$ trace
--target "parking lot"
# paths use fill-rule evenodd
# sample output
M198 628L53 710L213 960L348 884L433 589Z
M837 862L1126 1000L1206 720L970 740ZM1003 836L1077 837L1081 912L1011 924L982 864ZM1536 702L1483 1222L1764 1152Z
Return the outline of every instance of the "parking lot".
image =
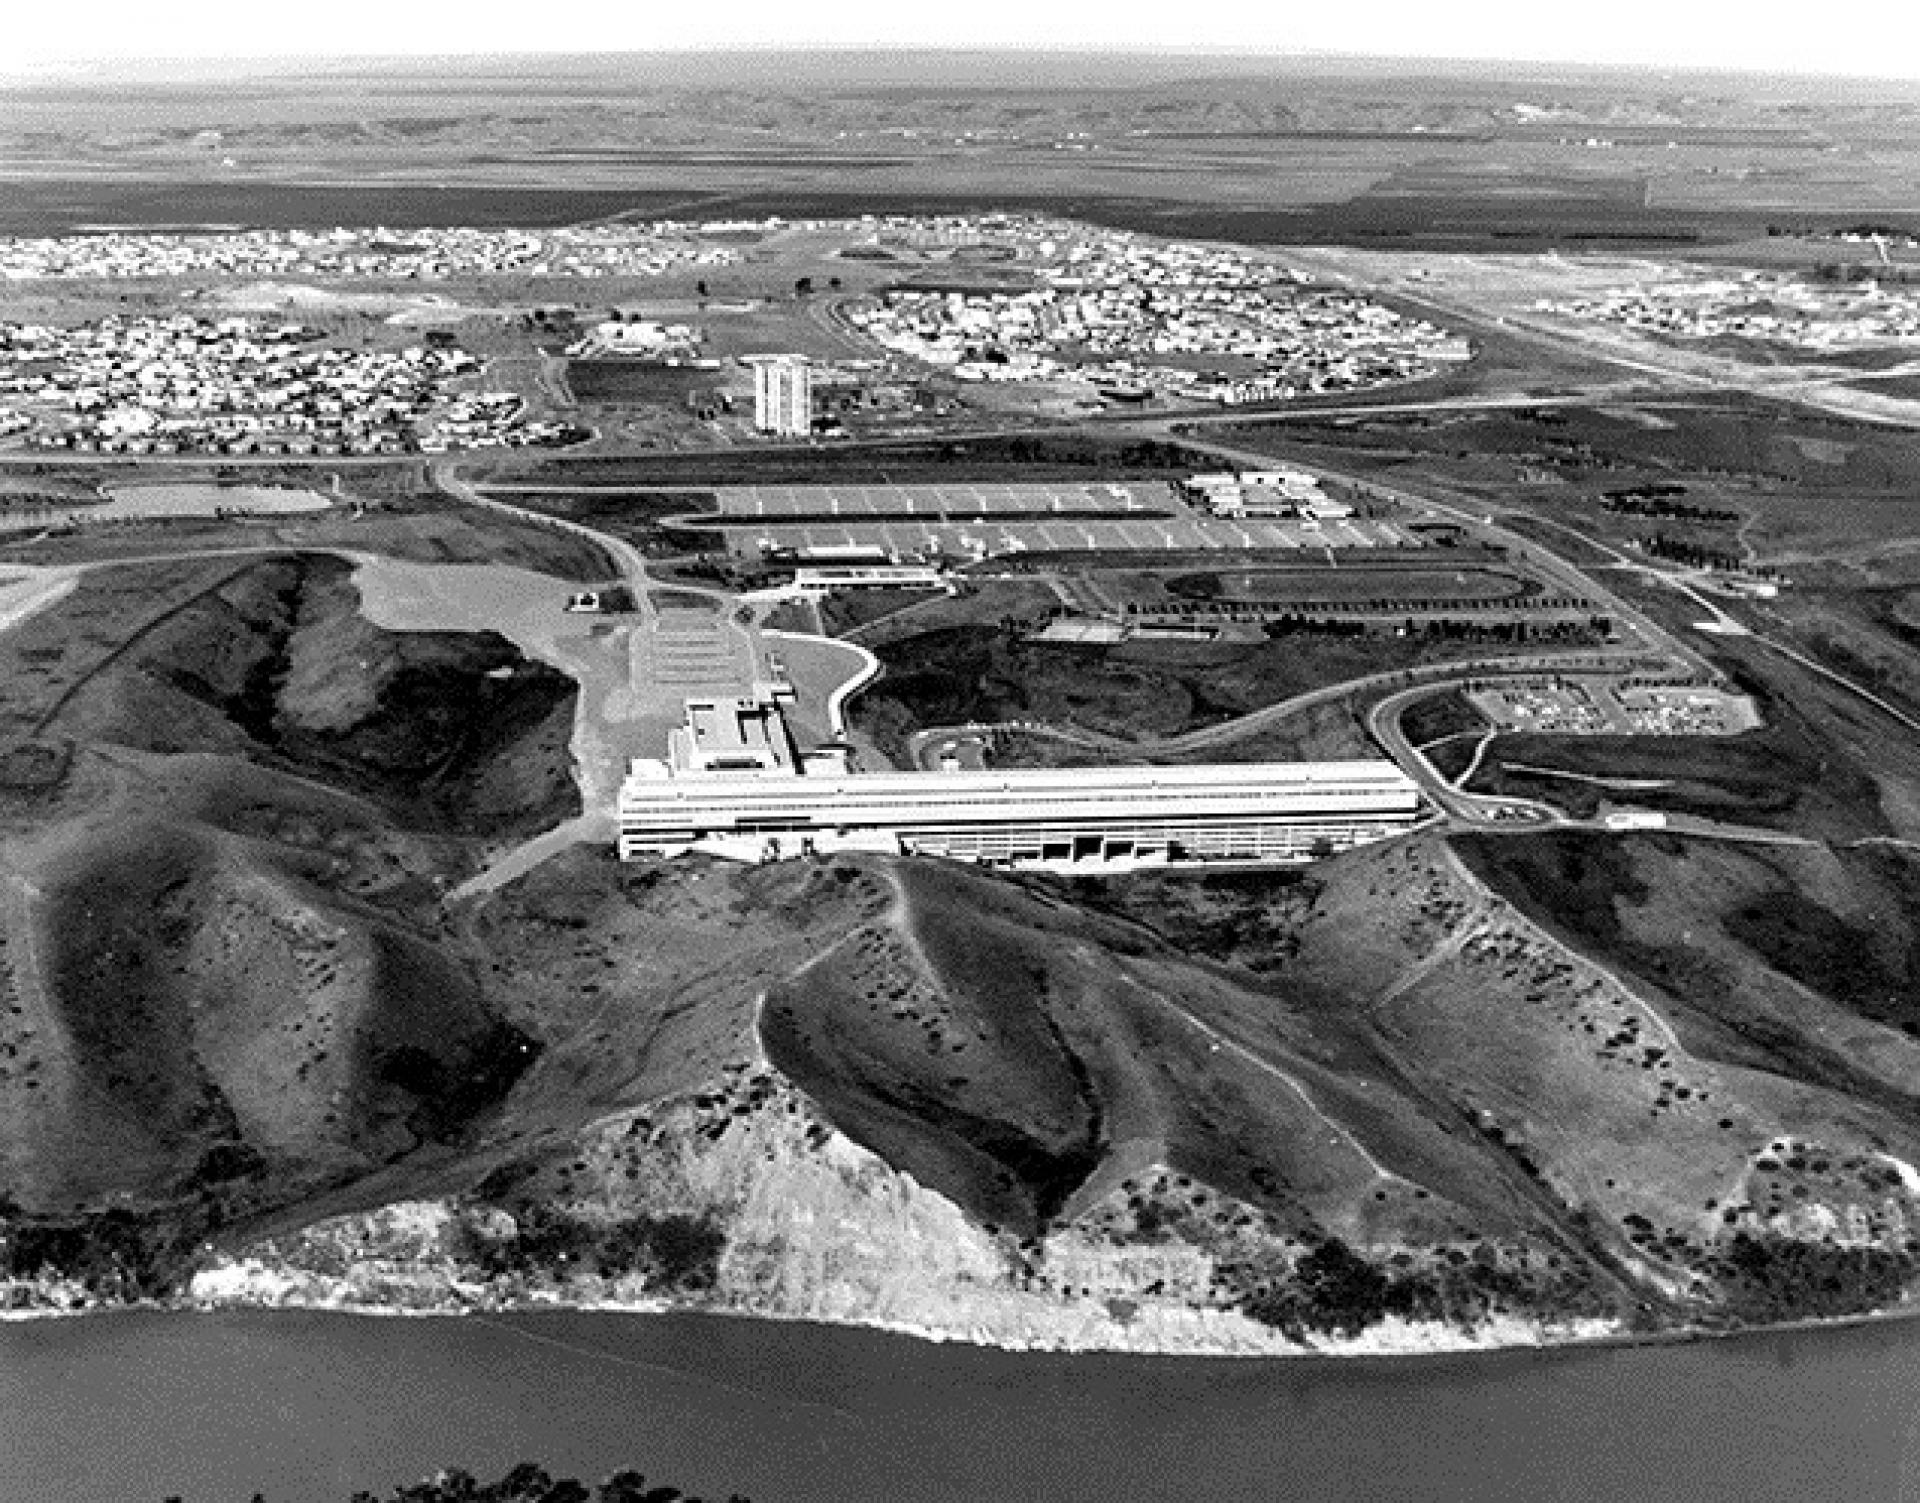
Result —
M756 486L720 488L716 493L730 551L749 553L773 549L874 548L899 557L933 551L952 556L984 557L1024 551L1315 549L1415 545L1418 541L1390 524L1367 520L1221 519L1193 510L1160 481L1119 484L973 484L894 486Z
M1505 731L1582 735L1733 735L1757 728L1762 723L1750 697L1720 689L1696 685L1629 685L1598 678L1583 680L1512 681L1478 688L1467 697L1498 728Z
M1621 688L1615 696L1630 718L1634 730L1641 734L1684 735L1733 735L1759 728L1763 722L1751 698L1717 689L1688 686L1684 688Z

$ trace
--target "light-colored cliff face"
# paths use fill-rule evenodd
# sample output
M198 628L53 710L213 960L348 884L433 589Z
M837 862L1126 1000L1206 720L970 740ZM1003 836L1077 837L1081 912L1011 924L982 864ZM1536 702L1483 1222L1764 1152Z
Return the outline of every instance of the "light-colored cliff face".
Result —
M509 1213L442 1202L412 1202L318 1224L294 1237L260 1244L205 1268L192 1282L191 1299L203 1305L319 1306L389 1312L443 1312L548 1305L651 1310L677 1307L880 1326L930 1337L1013 1347L1196 1354L1296 1354L1315 1350L1420 1351L1598 1338L1614 1328L1598 1320L1547 1322L1513 1314L1457 1325L1389 1319L1348 1340L1294 1341L1225 1303L1216 1265L1221 1256L1262 1253L1284 1261L1297 1251L1247 1209L1212 1196L1214 1215L1251 1224L1217 1240L1177 1234L1130 1241L1092 1214L1024 1248L985 1232L955 1206L826 1126L797 1091L769 1071L742 1071L711 1091L599 1123L567 1167L574 1193L550 1207L588 1229L583 1244L636 1218L690 1217L724 1235L724 1246L710 1266L673 1284L658 1265L608 1268L590 1251L508 1271L496 1266L522 1229Z

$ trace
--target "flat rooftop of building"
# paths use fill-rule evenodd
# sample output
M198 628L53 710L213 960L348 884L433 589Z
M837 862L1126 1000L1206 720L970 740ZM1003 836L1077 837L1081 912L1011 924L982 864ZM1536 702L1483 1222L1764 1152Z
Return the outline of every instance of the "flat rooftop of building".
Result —
M803 810L845 818L898 817L911 819L1047 814L1083 818L1161 812L1174 815L1207 813L1270 818L1322 807L1409 811L1418 804L1418 786L1390 760L1353 760L1333 762L1214 764L1181 767L1131 766L1091 769L1007 769L776 777L708 772L685 777L657 763L636 762L620 796L622 815L665 814L670 810L695 811Z
M792 748L778 708L760 699L731 696L686 701L684 724L676 744L675 769L680 772L695 772L707 776L728 772L753 773L793 770Z
M934 565L844 564L840 565L809 565L796 568L793 583L796 588L826 590L837 588L901 586L910 587L939 587L945 583L945 572Z

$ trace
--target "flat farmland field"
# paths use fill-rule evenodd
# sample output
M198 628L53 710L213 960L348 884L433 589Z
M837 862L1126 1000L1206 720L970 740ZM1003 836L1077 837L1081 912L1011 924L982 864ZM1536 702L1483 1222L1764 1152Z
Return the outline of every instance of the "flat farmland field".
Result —
M684 193L603 187L534 188L493 184L442 186L424 184L342 185L261 181L252 176L210 180L184 176L120 180L46 178L9 181L0 205L0 234L57 236L96 226L322 228L345 224L382 224L397 228L441 226L555 226L614 214L661 209L685 199Z

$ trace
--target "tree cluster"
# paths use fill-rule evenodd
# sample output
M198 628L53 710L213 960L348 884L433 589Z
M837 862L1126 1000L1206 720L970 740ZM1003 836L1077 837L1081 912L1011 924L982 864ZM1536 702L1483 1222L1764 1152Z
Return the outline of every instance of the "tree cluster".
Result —
M1454 1249L1442 1265L1426 1269L1395 1262L1382 1267L1366 1259L1337 1237L1331 1237L1296 1262L1290 1279L1252 1294L1241 1303L1246 1314L1297 1341L1315 1335L1351 1337L1391 1316L1409 1320L1457 1321L1479 1319L1497 1308L1537 1304L1549 1291L1536 1286L1536 1279L1502 1265L1489 1248L1478 1248L1471 1254Z
M464 1469L450 1467L421 1482L402 1486L385 1496L364 1490L353 1492L348 1503L703 1503L703 1499L667 1485L650 1484L644 1475L632 1469L621 1470L591 1489L573 1477L556 1477L534 1462L520 1462L493 1482L483 1482ZM726 1503L750 1503L742 1494L731 1494ZM250 1503L269 1503L264 1494L255 1493ZM185 1503L178 1495L166 1497L162 1503Z
M1907 283L1916 280L1916 270L1909 266L1892 266L1876 263L1848 262L1824 262L1815 264L1807 273L1813 281L1832 283L1889 282Z
M1673 493L1685 494L1679 487L1646 487L1606 493L1601 502L1603 510L1621 515L1678 520L1702 523L1731 523L1741 521L1741 514L1733 510L1689 505L1674 499Z
M32 1217L19 1212L0 1192L0 1280L71 1280L80 1283L96 1300L115 1301L160 1298L172 1293L199 1237L219 1216L217 1203L175 1220L142 1216L121 1207L64 1219Z
M1613 629L1610 618L1596 615L1583 620L1543 621L1454 618L1407 619L1400 630L1404 638L1430 641L1508 643L1531 641L1586 642L1608 639ZM1288 614L1264 622L1263 631L1270 640L1300 635L1354 639L1382 633L1386 623Z
M493 1277L549 1274L561 1269L583 1269L608 1280L640 1272L656 1287L692 1292L713 1287L726 1243L725 1232L708 1218L674 1213L658 1216L640 1214L610 1222L591 1220L534 1200L512 1207L513 1231L499 1236L474 1215L458 1222L456 1255Z
M1729 1241L1716 1269L1733 1315L1754 1322L1842 1317L1880 1309L1900 1301L1920 1265L1913 1253L1868 1246L1845 1246L1750 1234L1742 1230Z
M622 1470L592 1489L571 1477L554 1478L536 1463L522 1462L493 1484L483 1484L466 1472L453 1468L423 1482L396 1490L385 1503L701 1503L700 1499L667 1485L649 1486L646 1478L638 1471ZM384 1503L374 1493L356 1493L349 1503ZM744 1497L734 1493L728 1503L748 1503Z
M1639 547L1650 556L1690 566L1707 568L1728 572L1752 574L1765 577L1776 577L1778 571L1762 566L1751 565L1738 554L1718 549L1666 534L1653 534L1635 539Z
M1266 621L1263 626L1265 636L1274 639L1297 635L1306 635L1345 638L1358 638L1373 634L1377 627L1367 622L1349 619L1325 618L1290 613Z

